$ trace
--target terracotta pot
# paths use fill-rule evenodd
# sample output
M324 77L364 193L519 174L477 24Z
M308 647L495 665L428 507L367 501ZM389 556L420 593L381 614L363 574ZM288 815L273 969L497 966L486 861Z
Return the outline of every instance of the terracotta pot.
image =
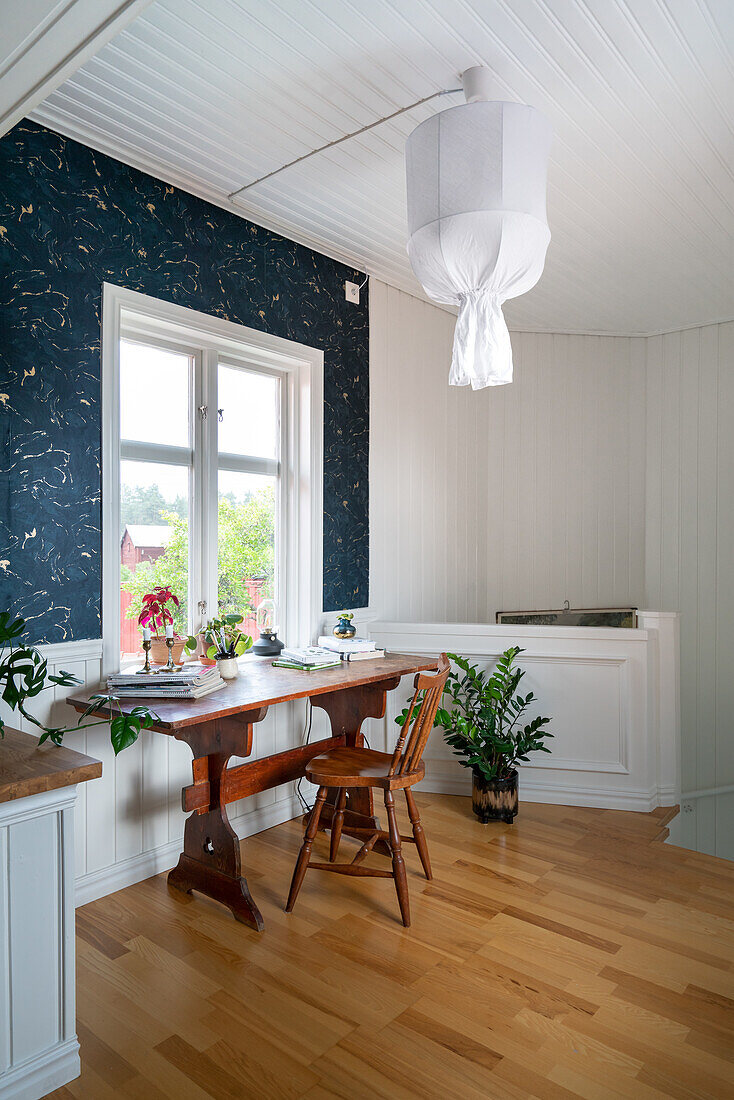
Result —
M511 824L518 811L518 773L515 768L504 780L487 780L478 770L473 768L472 808L483 825L494 820L500 820Z
M217 663L216 658L210 658L204 655L199 655L197 659L198 659L201 664L206 667L214 667Z
M152 644L150 654L151 663L157 665L166 665L168 660L168 649L165 638L153 636L151 640ZM172 651L174 664L181 664L186 639L174 639L174 643Z

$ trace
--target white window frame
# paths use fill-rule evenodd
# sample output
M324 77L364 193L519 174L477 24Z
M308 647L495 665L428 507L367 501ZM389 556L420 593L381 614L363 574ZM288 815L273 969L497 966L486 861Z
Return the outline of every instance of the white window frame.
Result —
M120 353L120 334L134 332L138 338L178 345L181 351L223 361L281 375L281 403L290 413L281 417L280 491L284 497L277 555L280 580L287 600L280 608L280 635L291 645L308 644L319 631L323 615L323 352L311 347L104 282L102 312L102 676L106 676L119 669L120 607ZM217 468L208 448L197 447L198 421L195 417L194 460L201 478L209 481L210 524L216 524ZM199 371L205 391L193 394L194 407L207 404L210 415L216 416L216 370ZM195 624L197 599L207 599L210 616L216 607L216 592L204 592L202 577L192 577L189 588ZM213 573L203 555L213 543L193 528L190 543L200 542L203 577ZM245 459L241 467L265 473L270 459Z

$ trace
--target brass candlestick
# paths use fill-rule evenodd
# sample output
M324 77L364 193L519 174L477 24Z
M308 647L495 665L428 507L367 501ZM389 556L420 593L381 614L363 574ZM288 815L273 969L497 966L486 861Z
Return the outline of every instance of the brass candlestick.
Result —
M150 651L152 647L152 641L150 639L142 641L142 646L145 653L145 660L144 667L140 670L138 670L138 674L151 674L152 670L150 664Z
M174 663L172 654L175 641L174 637L165 637L166 645L168 649L168 660L164 671L176 671L177 666Z

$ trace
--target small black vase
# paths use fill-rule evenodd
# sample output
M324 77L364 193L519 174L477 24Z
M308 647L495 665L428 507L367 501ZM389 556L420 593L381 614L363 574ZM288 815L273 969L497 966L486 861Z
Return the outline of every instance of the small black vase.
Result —
M477 769L473 768L472 808L482 824L497 820L512 824L518 810L518 773L515 768L505 779L488 780Z

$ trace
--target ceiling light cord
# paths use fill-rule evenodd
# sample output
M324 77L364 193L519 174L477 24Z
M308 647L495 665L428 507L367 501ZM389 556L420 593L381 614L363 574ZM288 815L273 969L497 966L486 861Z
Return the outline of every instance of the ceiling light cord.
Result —
M298 157L259 177L228 194L227 199L232 200L243 192L316 155L364 133L413 109L438 97L464 91L460 88L446 89L435 92L395 111L394 112L356 130L331 141Z

